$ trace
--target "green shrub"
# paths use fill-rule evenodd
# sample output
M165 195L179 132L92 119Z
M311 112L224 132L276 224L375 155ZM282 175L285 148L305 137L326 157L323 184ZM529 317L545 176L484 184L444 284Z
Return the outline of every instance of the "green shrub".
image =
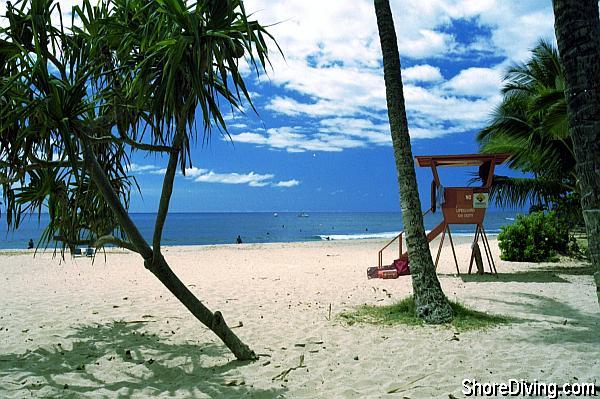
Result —
M569 232L567 224L560 220L554 212L545 213L543 212L536 212L526 216L520 214L514 224L501 227L501 232L498 237L502 260L513 261L528 261L533 262L554 261L558 260L557 253L568 253L569 249Z

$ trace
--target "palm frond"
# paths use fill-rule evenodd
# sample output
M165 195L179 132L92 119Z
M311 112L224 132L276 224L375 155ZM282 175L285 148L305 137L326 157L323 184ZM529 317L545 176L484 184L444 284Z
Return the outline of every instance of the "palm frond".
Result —
M532 173L537 176L538 184L528 180L506 180L500 177L498 192L505 192L511 203L527 201L545 195L541 190L554 182L571 190L575 189L575 159L568 129L564 79L557 51L550 42L541 40L532 51L532 56L527 62L511 66L504 77L503 100L493 111L488 125L476 135L480 145L480 151L485 153L504 152L510 153L509 167L524 172ZM546 187L553 193L552 187ZM521 199L516 198L521 195Z
M88 242L108 233L124 237L117 218L90 174L85 154L91 154L100 166L122 206L128 208L131 188L138 185L129 172L130 154L135 151L152 150L167 152L174 139L173 124L185 129L180 160L182 168L191 164L190 147L196 136L196 112L200 111L203 138L215 127L226 132L227 126L221 112L223 103L234 108L252 102L241 71L241 62L246 62L260 74L269 63L269 55L265 40L272 37L262 25L248 17L240 0L186 2L182 0L164 0L152 2L133 0L84 1L72 9L71 26L64 27L59 2L51 0L17 0L7 7L8 26L0 27L0 185L8 225L16 229L25 213L49 211L50 221L40 243L47 245L58 237L63 243Z
M495 175L493 181L490 192L490 199L496 203L499 207L508 207L521 208L530 202L535 203L547 203L558 198L568 192L570 189L558 181L554 181L532 178L518 178Z

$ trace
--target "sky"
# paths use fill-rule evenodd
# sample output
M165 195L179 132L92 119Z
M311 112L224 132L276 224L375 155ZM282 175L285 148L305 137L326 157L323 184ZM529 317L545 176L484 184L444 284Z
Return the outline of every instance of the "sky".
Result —
M250 73L245 75L257 113L247 107L245 112L225 112L232 139L214 134L208 144L197 143L192 150L193 167L176 180L170 209L175 212L334 211L399 211L399 193L386 109L381 51L372 1L312 0L245 0L245 8L275 37L285 57L280 56L272 43L271 66L260 78ZM400 53L409 126L413 155L476 153L479 149L474 136L486 124L493 109L499 102L503 74L510 65L527 59L529 51L541 37L555 42L551 0L428 0L391 0ZM154 212L157 207L162 181L161 171L167 159L134 155L132 169L142 192L133 196L131 212ZM463 186L471 176L453 167L441 174L442 184ZM430 169L418 169L417 174L423 208L427 207L431 177ZM76 1L60 1L65 10ZM0 13L4 14L5 0L0 0ZM515 175L504 167L497 173Z

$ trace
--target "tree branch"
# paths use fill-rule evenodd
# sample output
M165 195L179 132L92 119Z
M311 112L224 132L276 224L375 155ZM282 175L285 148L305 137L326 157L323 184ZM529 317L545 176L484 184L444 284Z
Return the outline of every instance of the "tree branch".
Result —
M116 122L112 116L107 114L94 119L90 121L85 124L85 129L89 131L93 131L95 133L108 131L114 126Z
M153 238L153 248L155 257L160 254L160 250L162 234L166 218L173 189L174 178L175 178L179 156L180 147L184 137L185 131L185 123L181 117L177 117L177 131L172 146L174 150L170 155L168 164L163 182L162 191L155 226Z
M134 148L141 150L153 152L161 152L172 153L178 151L174 148L169 146L155 145L138 142L132 139L125 134L121 134L120 140Z
M63 167L67 168L75 166L83 166L83 161L79 160L74 162L64 161L52 161L44 160L39 158L33 154L29 154L28 158L31 164L25 165L24 168L25 170L46 169L50 168Z
M176 150L173 147L161 145L156 145L139 142L132 139L119 129L119 137L111 136L98 137L98 136L87 136L92 140L96 141L98 143L110 141L124 143L136 149L152 152L161 152L170 153ZM109 115L105 115L90 122L86 125L87 130L92 130L95 134L108 131L116 124L115 118Z
M127 241L118 238L111 235L106 235L97 239L93 244L93 245L97 250L103 247L108 244L111 244L123 248L128 249L134 252L139 253L136 247L131 243Z
M138 253L147 261L151 261L153 257L153 252L129 216L120 199L114 190L110 182L89 145L82 143L86 165L90 173L92 178L98 187L108 205L113 211L121 226L131 241L132 245L136 248Z

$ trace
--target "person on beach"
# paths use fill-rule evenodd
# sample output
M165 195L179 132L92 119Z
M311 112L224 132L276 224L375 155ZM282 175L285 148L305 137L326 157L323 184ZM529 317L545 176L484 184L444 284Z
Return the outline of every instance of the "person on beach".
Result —
M28 249L33 249L34 247L34 243L32 239L30 239L28 243Z
M238 235L236 239L236 243L238 244L242 244L242 240L240 235Z

